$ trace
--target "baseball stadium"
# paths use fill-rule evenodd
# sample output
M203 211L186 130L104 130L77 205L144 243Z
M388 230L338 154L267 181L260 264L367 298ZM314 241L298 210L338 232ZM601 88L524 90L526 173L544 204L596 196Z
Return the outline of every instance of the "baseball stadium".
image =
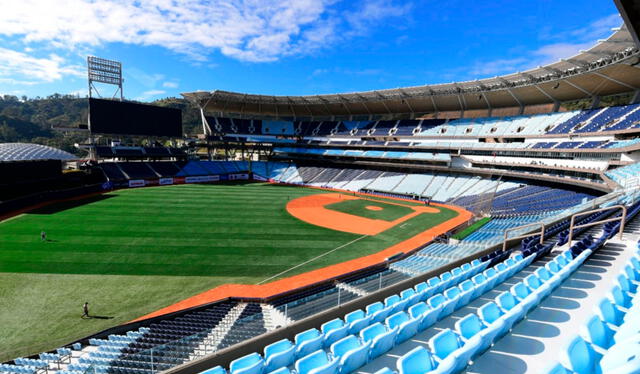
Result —
M89 95L87 124L77 129L89 140L75 146L87 154L84 158L50 146L22 143L0 143L0 175L13 177L0 182L0 374L225 374L640 373L640 93L640 14L634 1L616 1L624 23L607 38L580 53L534 69L480 80L358 92L299 96L275 96L218 90L186 92L181 95L198 109L202 132L191 139L184 136L181 110L90 96L94 82L123 87L122 66L118 61L88 56ZM566 102L587 102L586 109L568 110ZM625 99L615 105L602 104L612 97ZM87 303L81 319L79 305Z

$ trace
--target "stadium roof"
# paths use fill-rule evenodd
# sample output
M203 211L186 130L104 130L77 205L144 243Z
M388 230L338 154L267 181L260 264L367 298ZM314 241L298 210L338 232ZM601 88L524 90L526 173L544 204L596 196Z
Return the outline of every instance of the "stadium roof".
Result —
M37 144L23 143L0 143L0 162L11 161L21 161L44 160L61 160L65 161L78 159L77 157L70 153L51 147Z
M472 81L350 93L301 96L273 96L239 93L216 90L210 92L200 91L181 94L208 112L223 115L252 117L259 116L282 118L342 118L358 116L386 116L391 118L412 117L428 114L442 115L446 112L454 112L454 116L490 116L498 108L517 108L515 114L526 113L526 107L548 104L558 109L560 102L632 92L640 92L640 50L624 25L605 40L601 40L590 49L568 58L523 72L516 72L502 76Z

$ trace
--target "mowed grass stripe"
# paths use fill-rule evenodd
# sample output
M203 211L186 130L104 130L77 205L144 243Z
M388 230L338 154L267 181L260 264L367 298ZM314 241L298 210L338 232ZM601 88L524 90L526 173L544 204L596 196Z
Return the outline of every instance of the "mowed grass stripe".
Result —
M79 202L71 202L45 208L10 221L0 224L0 235L7 250L0 251L0 271L61 273L199 275L221 276L239 270L239 275L274 274L353 240L357 235L329 230L300 221L286 213L286 203L293 198L326 192L312 189L254 184L232 185L186 185L116 191L101 197L91 199L84 206ZM369 237L349 246L349 250L339 251L298 269L297 273L376 252L416 234L433 225L448 219L446 213L422 215L410 220L401 228L395 227L375 237ZM52 242L42 243L39 239L39 231L45 229ZM385 205L378 202L369 202L373 205Z

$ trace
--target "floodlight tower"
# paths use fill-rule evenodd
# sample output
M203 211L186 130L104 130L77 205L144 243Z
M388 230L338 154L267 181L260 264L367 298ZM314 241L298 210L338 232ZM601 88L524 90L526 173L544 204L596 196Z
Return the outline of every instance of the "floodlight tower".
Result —
M93 91L99 97L101 97L99 92L95 84L97 82L106 84L118 86L111 99L115 99L119 92L120 102L124 100L123 91L122 64L118 61L105 59L93 56L87 56L88 78L89 98L93 98Z
M124 101L123 89L122 66L121 62L92 56L87 56L88 87L89 100L94 97L94 91L99 99L101 96L95 84L96 83L100 83L118 86L111 99L115 99L119 92L119 100ZM91 145L89 159L97 159L97 154L95 151L95 139L90 134L90 141ZM87 120L90 122L90 115ZM91 128L89 123L87 127Z

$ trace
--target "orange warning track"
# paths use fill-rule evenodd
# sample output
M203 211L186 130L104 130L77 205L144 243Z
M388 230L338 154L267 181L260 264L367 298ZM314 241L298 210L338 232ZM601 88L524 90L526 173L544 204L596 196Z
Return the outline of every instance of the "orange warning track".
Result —
M435 203L430 205L445 207L460 213L456 217L433 227L413 237L396 244L377 253L355 259L261 285L227 284L217 287L181 301L177 303L136 319L136 321L159 316L202 305L232 297L264 299L296 289L311 285L384 262L386 258L401 253L409 253L440 235L452 230L466 222L472 217L471 213L459 207ZM316 198L318 204L332 198L320 198L323 196L339 194L322 194L309 197ZM345 214L349 219L344 226L353 225L353 215ZM407 216L414 216L422 213L422 211L417 211ZM389 200L410 201L398 198L389 198ZM399 223L387 222L393 226ZM417 208L428 208L426 207L414 206ZM363 197L367 194L358 194ZM343 200L347 195L342 195ZM331 190L338 192L345 191ZM329 204L335 202L334 199ZM290 202L294 203L297 199Z
M413 209L414 212L399 218L393 221L388 221L358 216L329 209L325 206L347 200L372 200L338 193L330 193L300 197L289 202L286 207L287 211L293 216L308 223L338 231L346 232L363 235L376 235L386 230L410 219L422 213L436 213L440 210L433 208L424 206L408 205L392 202L385 202L385 204L399 205ZM370 208L376 208L381 211L383 208L376 206L371 206Z

